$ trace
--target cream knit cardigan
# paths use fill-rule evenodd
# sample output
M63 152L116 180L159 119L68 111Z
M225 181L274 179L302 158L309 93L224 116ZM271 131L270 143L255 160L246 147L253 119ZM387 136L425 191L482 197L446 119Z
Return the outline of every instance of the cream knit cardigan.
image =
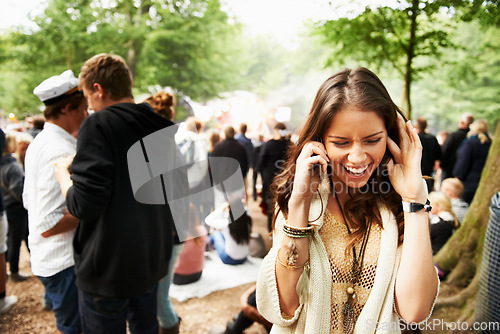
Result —
M325 247L318 232L323 223L323 219L330 191L330 185L327 177L323 177L319 190L321 198L316 194L310 206L309 220L319 219L315 222L316 228L309 244L310 262L310 274L304 271L297 285L300 303L293 317L281 313L275 272L276 257L283 238L282 228L285 221L283 214L279 214L273 236L273 246L263 261L259 273L257 283L257 306L260 313L273 324L271 333L291 333L318 334L330 332L331 310L331 297L332 281L330 265ZM393 214L382 205L379 205L383 226L381 237L381 243L374 284L367 301L356 323L354 334L381 333L400 333L400 319L395 311L394 290L396 276L401 254L401 247L398 247L398 233L397 224Z

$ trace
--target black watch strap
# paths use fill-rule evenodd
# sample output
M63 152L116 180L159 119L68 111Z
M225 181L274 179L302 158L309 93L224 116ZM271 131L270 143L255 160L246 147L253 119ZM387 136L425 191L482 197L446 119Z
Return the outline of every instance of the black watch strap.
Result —
M430 200L429 202L428 198L425 204L413 202L407 202L403 201L402 203L404 212L415 213L423 209L426 211L424 212L430 212L432 208L430 205Z

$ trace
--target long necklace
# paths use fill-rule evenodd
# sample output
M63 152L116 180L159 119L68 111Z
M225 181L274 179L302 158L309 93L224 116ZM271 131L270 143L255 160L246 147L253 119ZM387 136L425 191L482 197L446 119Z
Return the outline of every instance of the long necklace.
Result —
M346 289L348 299L347 302L343 308L344 319L343 323L344 333L353 333L355 325L354 316L354 304L356 303L357 297L355 289L355 285L359 280L362 269L365 252L371 228L371 222L370 220L364 233L358 256L356 256L356 250L354 244L352 249L353 257L352 269L351 270L352 275L351 280ZM335 198L338 205L349 235L351 231L336 192L335 193Z

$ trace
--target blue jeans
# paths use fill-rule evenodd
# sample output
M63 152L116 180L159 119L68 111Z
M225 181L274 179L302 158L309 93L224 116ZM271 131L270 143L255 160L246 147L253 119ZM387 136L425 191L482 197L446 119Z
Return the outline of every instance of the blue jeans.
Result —
M224 264L233 265L241 264L241 263L245 262L246 258L240 259L234 259L232 258L228 255L227 254L225 250L225 241L224 236L221 231L216 230L214 231L213 231L210 237L210 242L213 243L215 249L219 256L221 260Z
M157 316L157 284L154 287L143 294L135 297L107 297L93 294L78 290L79 296L79 301L83 332L95 334L115 334L126 333L126 324L128 320L130 333L153 334L157 334L159 330Z
M80 317L78 310L78 294L75 282L74 265L50 277L37 276L45 287L45 294L50 301L55 315L57 329L64 334L77 334L82 332Z
M162 328L172 328L179 322L179 318L174 309L169 295L169 288L172 282L174 271L175 265L179 257L183 247L183 244L173 245L173 248L167 275L158 283L157 306L158 309L157 312L159 324Z

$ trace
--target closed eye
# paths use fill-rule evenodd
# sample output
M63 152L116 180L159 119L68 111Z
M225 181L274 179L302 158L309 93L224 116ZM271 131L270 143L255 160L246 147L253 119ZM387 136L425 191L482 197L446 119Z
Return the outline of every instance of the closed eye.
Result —
M381 138L376 138L378 139L366 140L367 145L368 144L374 144L380 142Z

